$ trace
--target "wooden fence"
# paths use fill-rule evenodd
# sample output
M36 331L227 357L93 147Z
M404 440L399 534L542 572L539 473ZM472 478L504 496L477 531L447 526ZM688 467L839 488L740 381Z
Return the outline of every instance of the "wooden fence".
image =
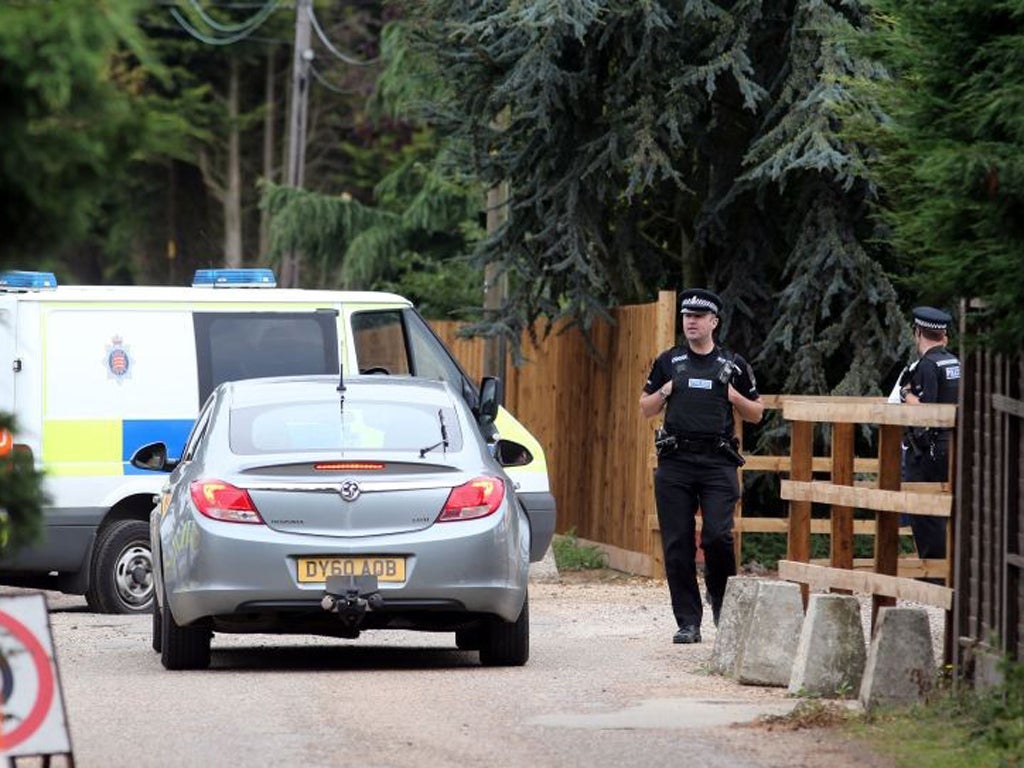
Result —
M783 415L792 425L790 480L782 482L781 497L790 501L789 518L788 559L779 563L779 577L804 584L805 596L809 585L825 589L872 594L873 620L880 607L894 605L897 598L933 605L950 611L954 594L950 588L898 576L900 514L950 517L953 495L937 484L914 483L911 490L901 480L901 445L904 429L909 426L954 428L957 408L951 404L892 405L880 398L788 397L783 400ZM854 431L863 424L879 425L877 481L868 486L854 484ZM853 567L853 509L875 510L876 531L872 573L856 572ZM831 528L830 565L809 565L811 502L829 505ZM830 481L812 479L812 444L815 425L822 423L832 424L832 468ZM948 575L945 559L933 564L932 574Z
M1016 355L999 355L981 350L964 356L960 403L962 414L958 445L957 498L955 509L954 587L955 591L953 614L958 640L955 650L958 669L972 648L977 646L1024 661L1024 594L1021 587L1024 568L1024 505L1020 502L1024 491L1024 392L1024 349Z
M558 503L558 532L574 530L580 538L603 544L615 567L638 574L655 575L653 552L660 559L660 542L653 537L650 519L654 512L652 465L654 423L643 418L638 407L640 392L655 356L674 342L676 310L674 292L663 292L656 303L614 309L615 324L598 323L593 331L593 354L576 331L554 333L538 349L523 338L528 364L520 368L506 366L506 406L541 442L547 457L552 489ZM432 327L451 347L469 374L479 378L483 363L482 343L457 339L458 324L434 322Z

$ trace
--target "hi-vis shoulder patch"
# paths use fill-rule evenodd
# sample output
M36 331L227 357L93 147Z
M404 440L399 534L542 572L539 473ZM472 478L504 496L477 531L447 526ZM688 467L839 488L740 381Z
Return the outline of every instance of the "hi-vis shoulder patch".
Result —
M951 366L944 368L946 380L960 380L960 365Z
M713 385L711 380L705 379L698 379L694 378L688 380L688 384L689 388L711 390Z

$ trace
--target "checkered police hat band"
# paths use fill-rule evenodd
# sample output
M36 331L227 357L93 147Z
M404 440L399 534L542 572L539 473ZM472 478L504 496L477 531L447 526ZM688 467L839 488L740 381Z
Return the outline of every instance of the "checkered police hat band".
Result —
M682 303L682 310L690 309L707 312L717 312L718 308L716 304L710 300L694 297L685 299Z
M919 319L915 319L915 324L921 327L934 330L946 330L947 324L943 322L937 322L927 321Z

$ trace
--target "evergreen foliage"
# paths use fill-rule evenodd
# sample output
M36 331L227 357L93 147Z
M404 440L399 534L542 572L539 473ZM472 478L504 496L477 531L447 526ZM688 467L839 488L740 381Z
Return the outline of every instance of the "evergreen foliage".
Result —
M960 298L983 300L987 312L980 340L1006 352L1020 351L1024 339L1024 139L1024 1L946 0L940 3L921 3L910 0L871 0L876 25L859 45L888 69L891 80L860 80L859 87L865 98L877 99L886 119L851 122L851 132L878 147L870 168L886 192L881 213L890 228L889 237L901 258L900 277L920 302L955 309Z
M173 153L189 130L186 122L153 91L152 82L163 75L135 21L141 2L134 0L98 5L88 0L64 0L58 3L0 2L0 97L4 105L4 118L0 123L0 222L4 235L0 245L0 261L22 267L54 265L53 254L70 245L88 243L96 231L127 199L120 196L140 158L154 152Z
M565 318L584 331L613 304L652 300L659 288L705 285L726 296L725 343L755 358L769 391L878 393L880 375L908 349L909 336L866 205L874 193L857 146L839 134L841 110L852 97L845 84L851 77L876 77L867 64L852 57L834 35L863 24L859 3L842 0L646 0L541 0L464 2L460 0L403 2L416 61L433 60L432 71L444 72L447 97L422 112L449 141L447 148L488 187L508 181L511 193L509 222L476 247L477 264L493 264L510 276L511 292L505 309L474 327L481 334L508 334L515 345L522 330Z
M373 202L366 205L348 193L334 196L269 184L265 186L263 203L272 216L270 259L275 259L295 249L304 253L307 279L320 286L397 291L411 299L427 317L446 317L456 310L471 307L478 299L480 279L467 260L459 258L481 234L474 221L478 196L472 182L462 183L440 175L423 163L422 154L435 151L430 138L420 135L404 146L396 164L374 189Z
M0 556L9 556L23 546L35 542L41 530L42 508L49 500L42 488L43 474L36 469L31 454L16 450L0 456ZM17 426L10 414L0 413L0 429L8 430L17 439Z
M336 287L395 291L411 299L425 316L438 318L471 314L479 301L482 277L466 258L472 244L481 239L480 214L481 189L473 177L458 168L433 131L411 117L446 93L445 78L407 44L404 24L390 24L382 33L381 44L386 66L360 125L361 142L349 138L342 148L352 162L349 173L323 180L316 191L305 193L270 184L264 186L263 204L272 215L270 257L273 262L292 250L302 252L315 271L305 273L307 283ZM332 186L346 191L330 194L321 191Z

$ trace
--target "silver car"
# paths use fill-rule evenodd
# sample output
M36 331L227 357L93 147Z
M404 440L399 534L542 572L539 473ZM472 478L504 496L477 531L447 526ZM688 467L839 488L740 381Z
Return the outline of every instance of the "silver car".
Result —
M153 620L153 644L167 669L207 668L213 632L306 633L353 638L369 628L454 632L457 647L478 651L482 665L523 665L529 656L528 571L531 547L529 522L501 465L529 461L519 445L483 437L500 401L500 383L486 379L475 412L444 382L408 377L365 375L343 379L323 376L277 378L227 382L215 388L204 407L180 458L170 458L161 442L143 447L132 458L136 468L171 472L150 518L157 600Z

